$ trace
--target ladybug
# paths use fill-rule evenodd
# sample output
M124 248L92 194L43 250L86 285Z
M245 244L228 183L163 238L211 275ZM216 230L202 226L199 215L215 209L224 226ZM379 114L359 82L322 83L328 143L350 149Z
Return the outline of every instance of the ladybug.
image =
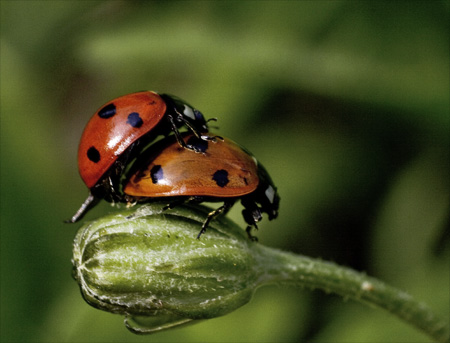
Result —
M223 205L208 214L197 237L198 239L204 233L211 220L220 214L225 214L239 198L244 208L242 212L244 220L248 225L246 230L250 239L257 240L251 233L252 226L257 228L257 224L262 218L262 213L267 213L270 221L277 217L280 199L275 186L266 170L251 154L231 140L223 138L212 144L189 133L184 139L203 154L196 154L189 150L181 148L173 138L168 138L156 143L136 159L136 163L130 167L123 180L123 190L124 196L128 201L141 202L170 198L170 204L165 208L171 208L186 201L197 202L223 202Z
M80 141L78 153L78 166L81 177L90 190L89 196L71 219L65 222L74 223L83 217L86 212L98 203L102 197L111 202L117 201L117 183L128 161L150 142L160 135L168 135L173 132L178 143L182 148L198 152L198 148L184 141L179 130L183 126L188 128L195 136L204 141L215 141L216 137L207 135L208 128L207 123L201 112L195 109L183 101L175 97L150 91L143 91L119 97L106 103L95 113L86 126Z

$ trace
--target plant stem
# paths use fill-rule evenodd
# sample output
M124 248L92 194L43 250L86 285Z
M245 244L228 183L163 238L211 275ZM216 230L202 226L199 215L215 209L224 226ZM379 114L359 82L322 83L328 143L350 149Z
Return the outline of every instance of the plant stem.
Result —
M450 342L449 334L450 330L447 322L433 313L425 304L416 301L410 295L371 277L348 268L337 265L333 263L285 252L258 244L253 247L258 251L258 266L261 276L259 280L259 285L270 283L295 285L315 289L320 289L328 293L335 293L341 296L380 307L395 315L428 335L439 342Z

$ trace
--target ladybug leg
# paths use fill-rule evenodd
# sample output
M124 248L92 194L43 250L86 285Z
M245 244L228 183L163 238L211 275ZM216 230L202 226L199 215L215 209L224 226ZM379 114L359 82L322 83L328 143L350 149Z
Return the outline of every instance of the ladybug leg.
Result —
M180 146L186 149L192 150L195 152L200 152L198 148L189 144L186 144L182 137L181 136L176 124L172 115L168 114L167 113L167 117L170 123L172 131L173 131L177 141ZM186 125L194 132L194 133L198 138L198 134L196 130L192 128L193 127L189 124ZM186 124L186 120L182 119L185 122ZM180 115L180 119L182 118Z
M251 234L251 231L253 227L250 225L248 226L247 226L246 230L248 237L251 241L256 242L258 241L258 238L255 236ZM254 225L253 223L254 228L258 230L258 228L255 222Z
M66 223L74 223L81 219L86 213L100 201L100 198L97 198L91 193L90 192L87 198L83 203L76 213L73 215L71 219L63 221Z
M254 202L253 202L242 204L244 205L244 209L242 212L244 219L248 225L246 229L247 234L250 240L254 241L258 241L257 237L252 235L251 232L252 228L258 229L257 225L256 223L260 221L262 219L262 215L261 210L258 205Z
M193 197L188 197L190 198L183 198L172 201L163 207L163 211L169 210L181 205L192 200Z
M205 233L208 226L212 219L213 219L219 215L224 214L226 214L234 204L235 200L229 200L224 202L224 204L215 210L210 212L202 226L202 227L196 239L200 239L200 236L204 233Z
M175 110L178 115L177 119L180 121L193 132L196 137L202 140L216 142L218 138L223 141L223 137L218 136L214 136L204 135L196 127L192 125L190 121L185 118L182 114ZM198 152L196 148L184 142L180 143L181 138L177 127L175 123L175 119L171 115L167 115L173 130L177 137L178 142L184 147ZM217 118L210 118L207 122L211 120L217 121Z
M224 141L223 137L219 136L213 136L205 135L201 135L200 137L201 139L206 141L210 141L214 143L218 142L217 141L217 140Z

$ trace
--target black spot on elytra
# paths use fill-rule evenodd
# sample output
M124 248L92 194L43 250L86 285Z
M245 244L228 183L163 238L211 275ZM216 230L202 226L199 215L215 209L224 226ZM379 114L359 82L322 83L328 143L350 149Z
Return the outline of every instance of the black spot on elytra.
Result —
M161 165L154 165L150 171L150 174L153 184L159 183L157 182L161 180L164 178L163 171Z
M197 151L205 153L208 148L208 142L199 138L195 136L193 136L188 139L187 144L192 146L197 149Z
M143 121L140 117L139 113L135 112L133 112L128 115L127 124L130 124L132 127L137 128L141 127L143 123Z
M228 172L226 170L220 169L222 170L218 170L214 173L212 178L216 183L219 187L225 187L229 182L228 176Z
M100 154L98 150L94 147L93 146L88 149L87 154L88 159L93 162L96 163L100 161Z
M98 115L100 118L107 119L115 115L116 113L116 106L112 103L105 106L101 109L98 111Z

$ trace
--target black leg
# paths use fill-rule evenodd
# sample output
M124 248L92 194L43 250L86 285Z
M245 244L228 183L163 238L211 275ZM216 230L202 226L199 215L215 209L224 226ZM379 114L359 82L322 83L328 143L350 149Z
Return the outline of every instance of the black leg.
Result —
M172 116L173 115L168 114L167 117L170 123L172 130L174 133L177 141L180 146L187 149L192 150L195 152L198 152L198 149L195 147L191 145L186 144L180 134ZM195 131L194 133L197 135Z
M190 197L186 198L182 198L175 200L172 201L165 206L163 207L163 211L169 210L181 205L185 203L193 200L193 197Z
M218 139L223 140L223 138L219 136L202 135L200 131L194 126L180 113L177 110L176 112L178 115L178 119L184 123L193 133L196 137L203 140L208 141L216 142ZM168 114L167 117L168 118L172 128L172 130L175 134L178 142L182 147L192 150L196 152L200 152L196 147L185 143L180 134L173 118L172 115Z
M256 242L258 241L258 238L255 236L254 236L251 234L252 226L248 225L250 226L247 226L246 230L248 237L251 241ZM255 229L258 229L257 224L256 226L256 222L254 225Z
M262 219L262 215L260 207L253 201L242 201L243 207L244 205L244 209L242 212L244 219L248 225L246 229L247 234L250 240L254 241L258 241L257 237L252 235L251 232L252 228L258 229L258 228L256 223L260 221Z
M221 214L226 214L229 210L234 204L234 201L226 201L222 206L213 211L209 213L205 221L202 226L202 228L197 237L197 239L200 239L200 236L204 233L205 233L208 226L212 219L216 217Z
M219 140L224 141L223 137L219 136L213 136L205 135L201 135L200 137L201 139L206 141L210 141L214 143L218 142L216 141Z
M81 219L87 212L90 209L96 205L100 200L101 199L97 198L90 193L89 194L87 198L83 203L76 213L73 215L71 219L67 220L65 220L65 223L74 223Z

